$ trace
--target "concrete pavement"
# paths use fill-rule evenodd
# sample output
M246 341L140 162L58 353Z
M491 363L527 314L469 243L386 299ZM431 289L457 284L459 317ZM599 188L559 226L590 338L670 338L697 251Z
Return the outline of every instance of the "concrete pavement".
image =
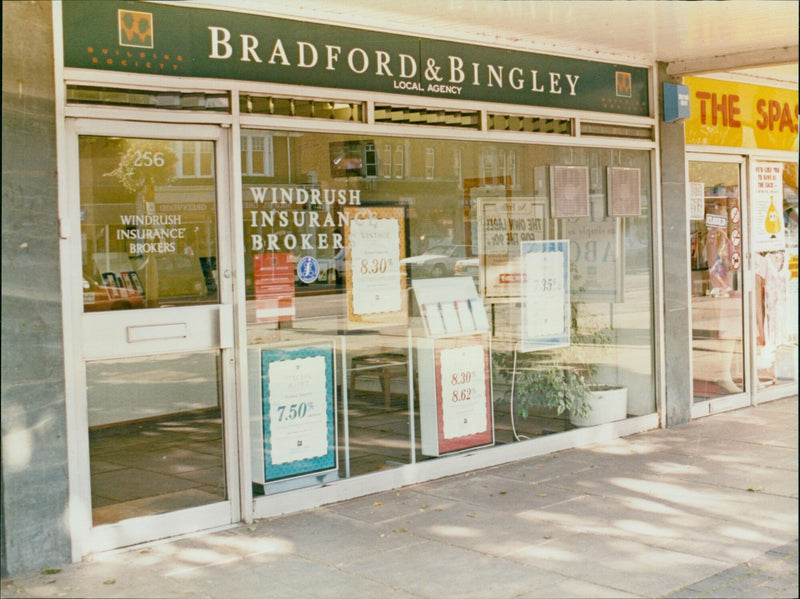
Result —
M374 495L301 513L166 542L92 556L82 563L3 580L2 597L28 597L369 598L698 597L798 597L798 398L794 397L712 416L672 429L654 431Z

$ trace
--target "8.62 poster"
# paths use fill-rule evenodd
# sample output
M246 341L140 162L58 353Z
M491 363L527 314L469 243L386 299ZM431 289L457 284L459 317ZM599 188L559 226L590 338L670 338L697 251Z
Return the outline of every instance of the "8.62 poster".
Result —
M493 440L493 433L488 348L485 336L435 340L434 353L436 380L438 454L491 444Z

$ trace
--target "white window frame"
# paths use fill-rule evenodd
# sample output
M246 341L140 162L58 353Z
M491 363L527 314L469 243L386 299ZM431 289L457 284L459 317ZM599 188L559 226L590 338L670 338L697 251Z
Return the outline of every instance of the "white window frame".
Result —
M392 177L393 151L391 144L384 144L382 149L381 172L381 177L387 179Z
M404 144L397 144L394 149L393 160L393 169L392 173L394 178L401 179L405 177L405 155L406 153Z
M241 140L240 152L244 154L242 162L242 176L265 176L270 177L274 176L274 153L273 136L270 134L263 134L250 131L242 132ZM254 144L255 139L263 141L263 161L262 170L257 170L253 162Z
M461 149L456 149L453 155L453 162L454 174L459 188L463 188L463 153Z
M207 172L203 172L202 165L203 148L207 147L211 150L211 146L204 146L203 141L191 140L180 140L180 150L177 158L178 160L176 168L176 177L185 179L194 178L209 178L213 177L213 169L214 167L212 150L204 153L206 154L212 154L211 167ZM193 173L189 175L183 174L184 158L184 154L191 154L193 162Z
M428 180L433 180L435 177L435 148L429 146L425 148L425 178Z

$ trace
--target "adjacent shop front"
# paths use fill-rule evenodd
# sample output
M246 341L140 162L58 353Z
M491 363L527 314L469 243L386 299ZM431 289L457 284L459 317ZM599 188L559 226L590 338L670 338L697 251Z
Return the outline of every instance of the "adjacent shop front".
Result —
M691 118L685 122L689 179L692 311L693 415L707 414L718 405L737 406L778 398L797 391L798 204L797 197L798 91L745 83L691 77L686 79L691 95Z
M652 67L545 55L176 5L105 2L64 3L54 9L63 34L63 67L60 71L66 186L61 196L63 284L67 355L73 555L290 511L658 426L658 288L654 268L657 197Z

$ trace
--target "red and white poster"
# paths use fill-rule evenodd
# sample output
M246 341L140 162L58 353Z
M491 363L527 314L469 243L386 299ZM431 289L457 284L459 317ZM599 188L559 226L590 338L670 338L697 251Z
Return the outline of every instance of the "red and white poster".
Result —
M493 443L493 433L488 345L484 336L476 336L457 339L441 340L436 342L434 352L436 387L436 398L438 454L462 450Z
M289 253L275 253L271 254L253 254L256 315L256 321L262 323L289 321L293 320L295 313L294 300L295 296L293 255Z

